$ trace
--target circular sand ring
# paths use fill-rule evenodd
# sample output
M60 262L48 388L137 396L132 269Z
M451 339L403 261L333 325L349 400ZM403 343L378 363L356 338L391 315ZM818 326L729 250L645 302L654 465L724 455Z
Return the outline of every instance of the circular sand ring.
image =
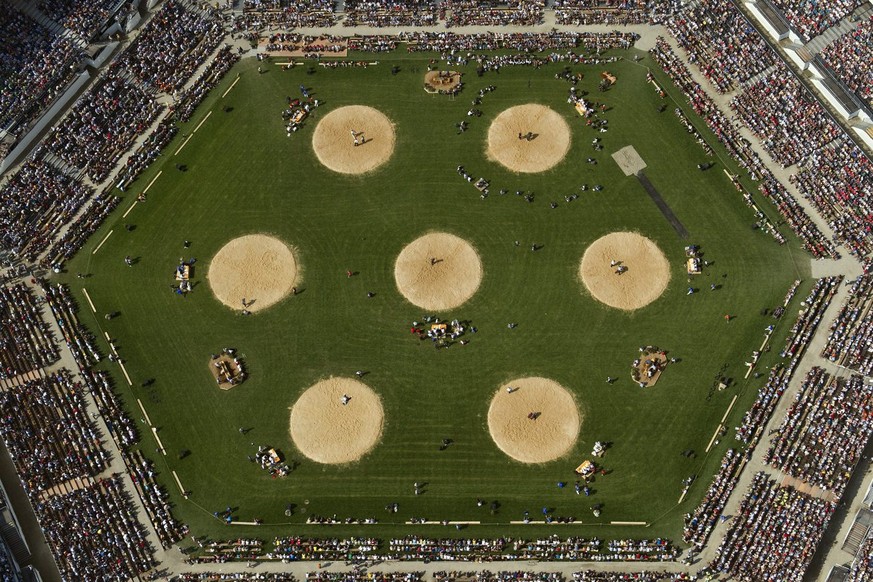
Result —
M572 394L558 383L542 377L527 377L513 380L502 386L493 397L488 412L488 428L494 442L507 456L524 463L545 463L559 458L567 454L576 442L581 424L581 416Z
M486 156L512 171L523 173L535 173L549 170L563 160L569 150L571 142L571 134L569 126L562 116L546 106L535 104L526 104L505 109L492 122L488 130ZM528 140L527 135L531 134L532 138Z
M290 435L299 451L311 460L325 464L341 464L357 461L370 451L380 439L384 422L384 414L380 398L375 392L362 382L351 378L333 377L317 383L306 390L292 407L290 417ZM347 403L343 405L344 397L348 397Z
M230 241L217 252L210 263L207 276L210 286L217 299L232 309L241 310L245 309L253 313L267 308L287 296L298 282L298 267L293 251L284 243L278 239L267 235L256 234L243 236Z
M389 160L394 150L395 136L393 125L385 115L376 109L366 106L356 105L341 107L327 114L316 126L312 140L313 149L319 161L330 170L345 174L361 174L372 171Z
M438 311L451 309L462 305L477 291L483 276L482 264L476 251L468 242L452 234L436 232L424 235L408 244L397 257L394 271L396 284L399 292L414 305L430 310Z
M654 301L665 291L670 279L670 266L666 257L653 241L639 234L631 232L614 232L599 238L588 247L583 255L579 269L579 275L585 287L594 298L612 307L625 310L634 310L645 306ZM618 267L627 268L624 272L617 274Z

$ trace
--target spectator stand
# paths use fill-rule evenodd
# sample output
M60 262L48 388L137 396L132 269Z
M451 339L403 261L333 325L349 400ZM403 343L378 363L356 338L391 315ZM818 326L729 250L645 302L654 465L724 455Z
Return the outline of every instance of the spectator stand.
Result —
M666 21L666 27L686 52L688 61L696 64L718 93L726 93L736 89L740 85L777 62L778 57L740 11L733 4L711 0L700 0L699 2L686 4L684 8Z
M835 503L813 498L790 487L780 487L767 473L759 472L755 476L748 492L741 503L738 514L734 517L710 567L741 581L770 582L801 582L836 507Z
M93 190L71 175L65 173L43 160L37 158L25 162L0 190L0 247L28 261L34 261L51 242L58 230L73 217L92 194Z
M82 41L87 43L93 40L104 26L127 4L129 0L40 0L36 5L36 9L39 13L68 30Z
M764 458L765 462L795 479L794 485L797 489L828 501L838 502L867 445L873 426L869 417L873 408L873 386L866 386L861 376L846 378L832 377L821 368L813 367L807 375L795 400L778 429Z
M58 361L59 353L48 327L42 318L42 308L36 296L23 282L8 286L0 286L0 352L0 389L11 389L23 382L36 381L40 378L42 369Z
M192 77L199 66L217 47L225 35L225 31L217 15L209 10L205 12L189 4L184 0L169 0L150 20L131 45L115 62L112 66L125 70L143 84L167 94L172 94L180 89Z
M345 10L342 22L344 27L361 26L384 27L405 26L425 27L436 25L445 11L438 5L443 3L436 0L346 0L344 6Z
M807 42L838 23L856 8L861 5L864 0L824 0L813 2L806 0L766 0L778 9L788 22L800 35Z
M306 0L302 1L288 0L243 0L243 13L234 18L233 27L234 32L249 31L255 31L267 28L285 28L289 29L305 27L318 28L327 28L332 26L336 23L335 0Z
M834 231L836 240L864 263L870 273L870 256L873 251L873 227L870 223L870 218L873 214L873 193L870 188L869 176L873 174L873 164L860 148L852 142L842 139L829 146L817 150L802 162L799 172L790 178L803 197L807 198Z
M61 33L57 28L51 30L9 3L3 3L0 7L0 38L4 38L4 53L0 60L0 128L6 135L4 141L7 154L19 137L23 136L35 120L72 82L85 55L79 45ZM6 156L0 151L0 160Z
M860 21L851 32L836 39L819 53L822 60L849 89L854 92L869 105L873 107L873 47L873 14L867 18Z
M864 275L857 278L851 285L848 297L831 326L827 343L820 355L839 366L852 370L866 376L873 376L873 275Z
M863 582L873 578L873 529L868 529L866 535L855 553L855 557L851 564L848 574L847 582Z

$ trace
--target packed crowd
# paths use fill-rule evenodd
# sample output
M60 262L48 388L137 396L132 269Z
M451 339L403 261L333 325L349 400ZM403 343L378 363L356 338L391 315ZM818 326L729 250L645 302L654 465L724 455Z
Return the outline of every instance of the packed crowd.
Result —
M849 297L841 309L831 326L827 344L821 353L822 357L867 376L873 375L873 275L863 275L854 281L849 291Z
M86 208L74 221L70 223L65 233L52 244L41 263L42 266L59 269L63 263L74 255L100 226L107 217L120 203L121 199L111 193L112 187L105 189L103 193L93 198L91 202Z
M820 55L823 60L847 86L869 104L873 106L873 48L873 15L861 22L852 31L836 39L829 45L823 49Z
M320 571L306 572L306 582L417 582L422 579L424 573L420 571L406 572L386 572L364 571L338 572ZM438 574L434 573L434 579Z
M873 428L873 386L865 386L862 375L845 378L832 377L821 368L813 367L808 374L795 401L787 413L764 458L765 462L806 483L834 493L836 499L840 498L856 465L860 460Z
M346 0L344 7L345 18L342 22L344 26L356 26L363 25L377 27L404 26L432 26L438 23L440 16L440 11L435 0Z
M765 384L759 390L755 401L743 418L740 426L736 427L736 439L753 448L760 439L762 430L773 414L781 396L787 388L795 370L825 311L842 280L842 276L818 279L804 302L805 308L799 314L786 340L786 346L781 355L789 361L772 368ZM796 281L789 290L781 306L772 311L773 317L778 319L795 295L800 283Z
M765 473L759 472L755 476L748 492L742 501L737 515L733 517L730 528L718 548L712 567L741 582L801 582L833 512L836 504L808 496L788 487L781 487Z
M839 259L840 255L834 243L824 235L799 203L787 190L783 184L776 179L768 169L763 169L761 173L762 178L758 185L758 189L763 196L769 198L789 226L802 242L804 248L815 258L824 258Z
M732 99L729 105L760 140L764 148L776 162L786 167L799 162L835 139L840 133L839 129L816 99L793 75L783 63L777 68L747 87L743 92Z
M694 62L720 93L728 92L776 62L776 54L768 46L763 38L732 3L713 0L702 0L694 3L689 3L685 9L666 21L666 26L687 53L689 62Z
M36 7L39 11L53 21L65 27L86 41L90 40L110 17L115 10L125 3L119 0L40 0Z
M729 448L721 462L720 469L715 475L700 504L690 513L684 515L683 541L698 548L703 547L722 514L726 504L739 478L739 470L746 455Z
M739 132L733 124L693 78L685 65L675 54L664 38L659 38L650 53L652 57L665 71L682 91L694 111L703 118L722 144L740 165L748 171L751 178L755 180L762 179L761 192L770 197L788 224L803 242L805 248L817 258L837 258L838 254L833 243L825 237L812 221L807 213L774 177L765 166L748 141Z
M85 171L92 181L98 183L107 177L115 165L140 133L149 127L162 108L153 97L137 84L113 72L109 72L82 97L76 103L62 122L46 139L44 146L69 165Z
M485 33L462 35L451 33L419 32L403 33L397 36L397 40L408 43L408 52L435 52L450 54L464 51L501 50L511 50L529 53L567 49L582 48L595 53L617 48L630 48L639 37L637 34L615 31L607 33L585 32L567 32L553 31L548 33L513 33L509 34ZM366 50L367 38L355 43L350 41L349 50ZM371 37L379 46L383 46L384 37Z
M0 285L0 378L10 378L51 364L59 359L59 351L41 314L42 309L32 291L23 282L10 286Z
M228 71L240 58L238 53L232 50L230 45L223 46L190 87L179 92L178 97L171 108L176 121L185 122L189 120L197 107L224 76Z
M564 582L564 578L563 574L557 572L531 571L500 571L494 572L485 570L483 571L440 571L432 573L432 577L435 582L455 582L459 581L480 582Z
M69 349L80 370L84 370L100 361L101 356L96 346L93 336L89 330L80 324L76 315L78 308L68 286L62 284L54 285L43 284L43 290L48 304L62 334L64 342Z
M804 307L800 312L786 339L785 349L780 352L780 356L795 361L801 358L818 327L824 314L843 279L842 275L818 279L810 293L804 301Z
M485 26L502 26L506 25L521 26L530 26L542 23L545 4L545 0L443 0L447 11L445 22L445 27L468 26L474 25Z
M264 541L254 538L236 538L238 539L205 541L197 540L197 545L202 549L202 553L188 559L188 563L225 563L233 561L252 561L264 559ZM225 513L229 515L233 511L229 508Z
M153 462L145 458L139 450L133 450L124 452L124 459L138 494L141 498L147 514L154 527L162 546L166 549L183 538L188 532L187 526L175 519L172 515L167 493L157 482L155 478L157 474Z
M0 540L0 579L4 582L19 582L18 569L13 560L12 554L5 541ZM0 492L0 509L6 510L9 503L1 489Z
M343 539L338 538L326 539L313 539L298 537L284 537L274 539L274 550L264 556L268 559L279 559L285 561L318 560L344 560L367 559L377 552L380 545L380 540L376 538L351 537Z
M127 496L121 479L115 476L33 503L36 514L64 580L129 580L155 565L154 554L145 537L145 529L136 517L136 512Z
M852 142L843 141L817 150L801 164L800 172L791 177L801 194L812 202L834 231L837 240L843 244L855 255L864 259L866 272L870 272L871 262L870 254L873 250L873 191L870 186L870 177L873 173L873 164L860 148Z
M155 529L162 544L167 547L181 539L187 532L187 528L173 517L166 493L155 481L155 471L152 463L144 458L140 452L131 448L141 439L135 422L124 409L120 398L113 389L111 377L104 370L94 371L89 368L100 360L100 355L94 346L93 336L79 324L77 316L78 308L67 286L43 284L46 299L70 349L79 367L86 386L93 397L99 413L105 422L110 434L121 453L137 492Z
M66 487L69 482L96 476L106 468L109 457L101 442L101 436L93 422L87 415L82 384L73 381L68 370L61 370L48 377L30 381L0 393L0 433L15 464L17 472L26 490L32 499L44 492Z
M81 50L67 38L54 34L15 8L12 4L3 2L0 6L0 37L5 45L0 56L0 128L20 126L14 132L19 135L39 113L59 94L68 86L76 73L76 67L84 56Z
M148 136L128 157L126 162L120 169L114 181L117 188L123 191L158 157L166 146L178 132L178 128L171 116L165 116Z
M554 535L549 537L532 540L504 538L490 539L435 539L412 536L389 540L389 553L397 559L410 560L428 559L433 560L446 560L473 559L481 561L504 560L574 560L609 561L653 561L672 560L679 552L669 541L660 539L648 540L611 540L605 543L597 538L564 538Z
M265 573L243 572L237 573L229 572L225 573L217 572L199 572L195 573L182 573L174 577L170 578L170 582L233 582L240 581L249 582L253 581L258 582L297 582L296 578L291 574L287 573Z
M873 530L870 530L863 542L860 546L855 558L852 563L850 569L846 582L864 582L873 578Z
M566 25L578 25L601 24L613 25L636 24L642 24L655 21L651 14L656 11L660 13L669 13L676 9L676 2L671 1L663 2L645 2L622 0L556 0L554 4L556 23Z
M0 246L27 260L33 260L50 245L58 230L72 218L93 193L92 189L74 178L63 173L45 161L35 158L25 162L0 190Z
M151 19L137 37L133 45L126 50L116 63L118 67L124 68L139 80L163 92L170 94L180 89L206 58L219 44L226 34L220 19L211 12L203 12L186 4L183 0L169 0Z
M247 31L257 31L268 27L283 28L314 27L323 28L333 26L337 20L334 12L335 0L243 0L243 14L234 18L233 27L234 32Z
M855 9L862 4L863 0L771 0L776 7L780 10L794 29L806 40L810 40L824 32L828 28L838 23Z
M697 575L686 573L674 573L645 571L635 572L608 572L593 570L586 570L573 573L573 582L686 582L690 582L700 579Z

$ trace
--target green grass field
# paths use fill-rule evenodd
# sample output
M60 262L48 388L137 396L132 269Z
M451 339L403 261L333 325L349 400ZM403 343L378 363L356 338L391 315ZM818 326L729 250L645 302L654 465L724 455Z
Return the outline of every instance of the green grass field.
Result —
M741 395L727 425L734 426L765 379L743 381L744 362L772 319L760 316L761 308L777 306L794 279L808 277L808 258L795 242L779 247L769 236L751 228L754 217L721 170L728 157L719 149L719 165L703 173L695 165L707 159L669 109L659 114L660 99L645 81L646 67L628 62L607 65L619 82L605 94L596 92L601 66L573 66L587 76L578 87L609 106L609 133L594 133L566 102L569 84L553 76L564 67L511 68L477 79L473 66L464 69L467 86L458 98L427 94L421 89L428 57L402 53L368 69L270 71L258 76L253 58L233 70L68 269L93 274L85 282L98 313L93 316L82 298L82 318L93 330L116 337L134 386L129 389L117 366L107 363L135 418L141 416L134 399L141 398L169 453L157 456L152 436L143 434L142 450L154 459L180 516L196 535L350 535L362 528L304 526L307 515L374 516L382 523L365 528L366 535L571 535L681 538L681 515L698 503L732 438L732 430L708 456L702 452L735 393ZM479 330L468 345L438 351L408 334L409 323L425 314L398 295L393 282L393 261L404 245L429 230L449 231L468 240L478 249L486 272L480 289L466 305L441 315L471 320ZM300 457L289 437L289 408L306 387L329 375L350 375L359 368L372 372L363 380L381 395L387 419L381 443L363 461L347 466L321 466ZM527 374L551 378L573 391L585 418L578 441L567 458L534 467L511 461L490 441L485 420L490 397L502 382ZM215 301L205 276L211 257L231 238L254 232L271 233L294 247L303 269L302 293L249 318ZM588 296L575 276L582 252L596 238L616 230L635 230L657 242L672 264L672 282L661 298L633 314L607 308ZM570 155L550 172L517 176L484 158L484 142L490 120L508 106L532 102L547 105L565 117L573 131ZM316 123L330 110L351 103L377 107L396 124L397 145L391 161L366 177L333 174L318 163L309 142ZM634 177L625 177L608 154L632 144L648 165L646 174L691 234L680 240ZM658 345L680 359L653 389L642 390L629 380L630 363L644 343ZM207 367L209 354L230 345L243 353L251 379L229 392L218 391ZM556 488L556 481L574 482L573 468L588 457L595 439L615 443L601 462L611 473L596 480L592 498ZM280 112L305 83L324 104L298 133L286 138ZM247 459L253 443L275 446L301 465L288 478L275 480ZM584 523L571 529L507 525L528 510L536 517L544 505ZM698 243L713 265L693 282L702 291L688 298L683 247ZM170 292L178 257L197 257L194 292L184 299ZM483 521L483 525L456 532L447 528L401 525L409 516ZM264 519L264 527L228 529L210 515L231 505L240 520ZM494 84L465 135L455 133L479 87ZM491 196L485 200L454 171L458 164L491 181ZM126 220L121 215L160 169L164 172ZM562 200L584 183L605 185L603 192L586 192L569 205ZM713 394L713 378L723 367L736 386ZM677 506L682 478L699 475L686 502ZM534 191L535 203L496 194L499 189ZM210 109L213 113L177 157L172 154ZM614 519L651 522L648 529L604 526ZM475 506L476 497L501 503L496 514ZM182 500L169 470L175 470L192 498ZM413 481L428 483L425 495L413 496ZM239 72L243 76L227 98L219 98ZM606 149L595 153L589 143L600 136ZM602 502L603 514L595 520L588 507ZM383 511L388 502L400 503L397 515ZM116 309L122 316L104 322L102 314ZM438 451L443 437L455 440L447 451ZM91 252L112 228L114 232L95 255ZM287 503L298 506L292 518L283 515ZM125 255L141 258L132 268L123 263ZM696 460L679 455L688 448L698 451ZM779 343L761 364L774 363ZM145 378L155 378L153 389L139 387ZM657 74L672 97L680 93ZM608 374L620 378L612 387L604 382ZM545 246L537 253L528 250L533 241ZM791 325L785 317L777 343ZM68 278L77 294L83 285ZM725 286L710 293L711 281ZM583 163L593 154L598 166Z

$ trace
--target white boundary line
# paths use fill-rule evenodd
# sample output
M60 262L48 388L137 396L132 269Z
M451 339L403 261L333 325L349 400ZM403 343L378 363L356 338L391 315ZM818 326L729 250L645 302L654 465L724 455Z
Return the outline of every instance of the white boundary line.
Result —
M194 130L193 129L192 136L200 128L211 115L212 111L210 110L205 117L201 121Z
M222 96L222 98L226 97L227 95L234 87L240 79L240 76L238 75L237 79L232 83L230 87L226 90Z
M96 253L102 246L111 235L114 231L114 230L115 229L111 230L110 231L98 245L92 252L92 255L96 254Z
M140 399L136 399L140 407L145 419L151 427L152 424L150 418L147 413Z
M714 442L718 436L718 433L723 429L724 425L720 423L719 423L705 451L706 452L708 453L712 447Z
M177 156L179 153L193 136L193 134L192 134L188 136L188 137L183 143L177 150L173 156Z
M82 290L88 302L90 307L92 310L92 312L96 313L96 309L87 291L87 289L83 288Z
M738 395L734 395L734 396L722 419L721 420L721 424L725 424L724 423L727 417L731 411L738 397Z
M166 451L164 447L160 438L157 433L157 428L153 427L152 428L152 433L156 440L159 446L160 452L164 455L166 456Z
M131 385L132 387L132 382L122 362L119 362L119 364L130 387Z
M138 202L136 199L131 206L129 208L123 215L123 218L126 218L130 212L134 209Z
M188 496L182 485L180 480L175 470L172 471L172 472L176 482L179 488L181 493L186 500Z
M162 170L161 169L158 173L147 186L143 191L143 194L147 193L148 191L157 179L161 176L162 172Z

